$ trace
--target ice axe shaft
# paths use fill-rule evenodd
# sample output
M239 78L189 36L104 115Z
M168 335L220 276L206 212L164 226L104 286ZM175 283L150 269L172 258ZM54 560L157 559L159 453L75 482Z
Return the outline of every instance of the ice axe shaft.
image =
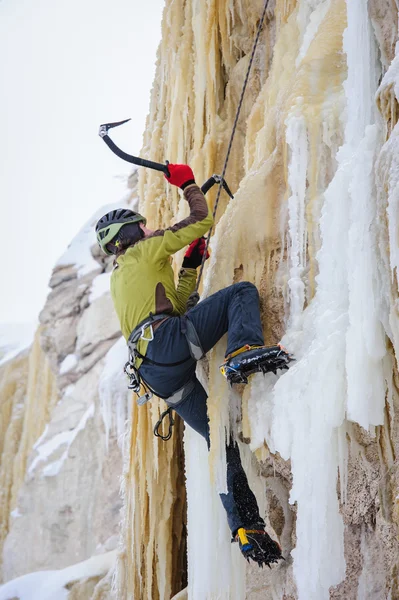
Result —
M166 161L166 164L158 163L134 156L126 153L117 146L108 135L109 129L117 127L126 123L132 119L127 119L118 122L114 122L100 125L99 131L99 135L113 152L122 159L130 163L163 172L166 176L170 176L168 168L169 161ZM202 185L201 190L205 195L214 184L221 184L229 196L233 199L233 196L225 180L219 175L214 174Z
M131 155L126 153L117 146L108 135L108 130L121 125L131 120L130 118L119 122L109 123L100 125L99 135L113 152L119 157L127 162L137 165L163 172L168 176L170 175L168 168L168 161L164 164L151 161Z

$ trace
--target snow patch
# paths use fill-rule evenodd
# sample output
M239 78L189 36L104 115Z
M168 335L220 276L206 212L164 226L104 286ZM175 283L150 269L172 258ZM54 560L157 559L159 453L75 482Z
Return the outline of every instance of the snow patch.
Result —
M106 293L110 293L110 281L112 272L107 272L109 273L104 273L97 276L93 280L89 297L89 302L92 303L97 299Z
M24 575L6 583L0 587L0 600L9 600L12 598L18 598L18 600L67 600L70 592L66 587L68 583L92 577L104 575L115 566L116 554L116 550L102 555L95 556L87 560L61 570L45 571L40 571Z
M64 374L73 369L77 364L78 360L75 354L68 354L63 361L60 366L60 372L59 370L60 375Z
M51 457L51 456L59 447L66 445L66 449L61 456L60 459L46 466L43 470L43 474L46 476L56 476L60 471L64 462L67 458L69 453L69 449L79 433L81 431L85 428L88 420L94 416L95 404L91 404L81 418L77 426L71 431L62 432L56 435L47 442L39 444L40 439L44 438L44 433L35 445L35 448L38 454L33 461L28 470L28 475L32 476L37 466Z
M126 194L121 200L116 203L109 204L101 207L85 224L72 241L63 255L57 261L56 266L68 266L75 265L78 272L78 277L81 277L99 268L99 265L93 257L91 253L91 247L97 243L94 229L97 221L106 213L117 208L129 208L127 203L130 198L130 194Z

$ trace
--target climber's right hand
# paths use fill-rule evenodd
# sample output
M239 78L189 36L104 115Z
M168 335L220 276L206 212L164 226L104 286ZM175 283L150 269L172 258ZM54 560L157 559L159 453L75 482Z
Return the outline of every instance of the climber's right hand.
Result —
M168 181L171 184L181 188L183 191L188 185L195 184L195 180L194 175L192 169L188 165L180 164L168 164L168 169L170 174L168 177L165 173L165 177Z
M206 247L206 242L205 237L201 237L201 238L194 240L189 246L184 256L182 267L185 268L195 268L199 267L202 263L203 257ZM210 257L209 251L207 251L205 261Z

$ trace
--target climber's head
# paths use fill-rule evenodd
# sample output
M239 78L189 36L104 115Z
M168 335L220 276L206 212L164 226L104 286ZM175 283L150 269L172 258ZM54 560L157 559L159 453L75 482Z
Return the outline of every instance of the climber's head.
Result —
M104 215L96 224L96 234L98 243L102 250L108 255L117 254L122 251L131 246L144 237L150 232L145 228L146 220L142 215L131 210L122 208L111 211Z

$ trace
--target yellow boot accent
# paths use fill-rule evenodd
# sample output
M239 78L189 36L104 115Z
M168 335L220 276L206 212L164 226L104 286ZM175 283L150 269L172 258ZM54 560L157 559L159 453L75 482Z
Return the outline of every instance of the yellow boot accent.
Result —
M257 348L261 348L263 346L259 346L246 344L246 345L227 355L225 360L227 361L232 358L246 351L252 350Z
M222 375L226 377L226 371L225 367L228 361L232 358L244 352L258 348L262 348L264 346L251 345L247 344L242 347L231 353L226 356L225 361L219 368Z
M246 535L246 530L243 528L239 528L237 532L237 534L242 545L243 546L244 546L249 543L248 539Z

